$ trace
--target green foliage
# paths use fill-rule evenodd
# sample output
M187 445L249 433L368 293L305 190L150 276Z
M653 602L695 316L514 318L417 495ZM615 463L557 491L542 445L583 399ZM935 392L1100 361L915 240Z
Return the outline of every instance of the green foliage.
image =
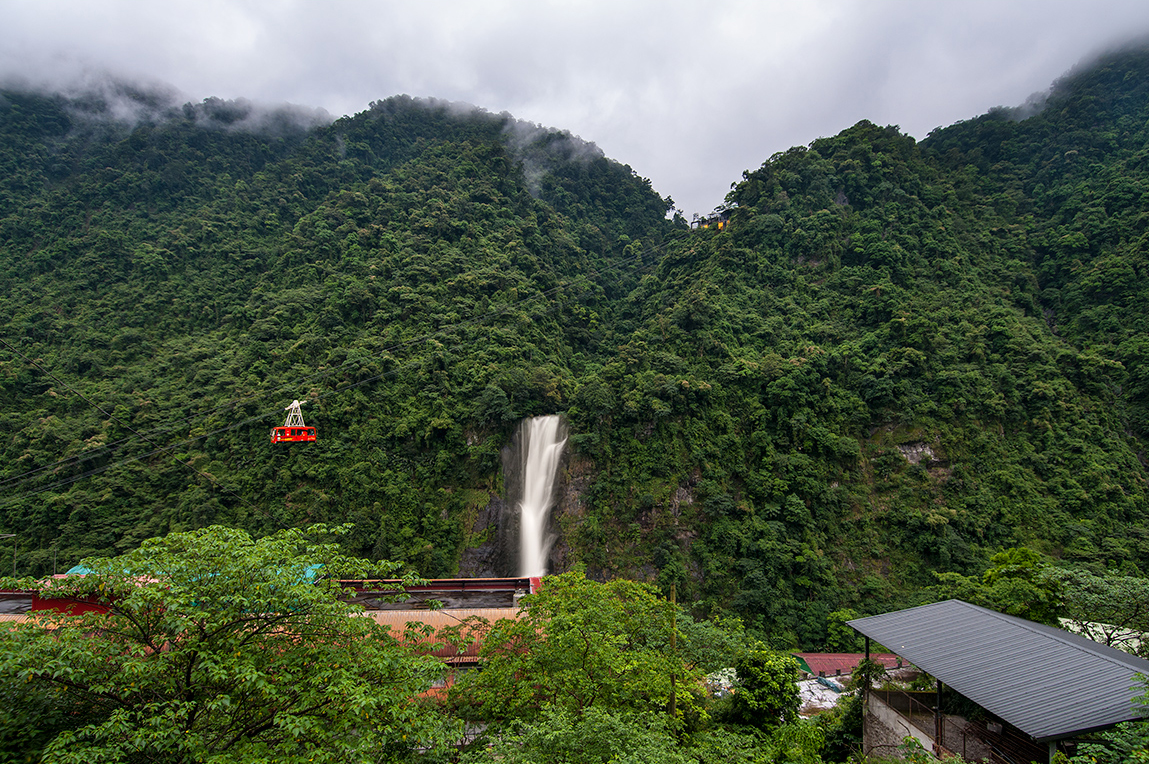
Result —
M1004 551L992 557L993 566L978 579L949 573L937 576L940 583L937 590L941 598L956 598L1012 615L1049 625L1058 626L1062 608L1061 590L1057 578L1048 574L1049 566L1043 555L1022 546Z
M6 439L0 446L0 523L20 527L22 570L50 573L54 559L65 569L84 556L117 554L151 536L220 522L260 533L319 520L357 523L346 548L359 554L408 562L429 575L452 575L466 544L464 492L493 491L498 483L498 451L518 418L566 408L579 362L605 339L601 321L609 311L604 290L624 290L638 264L622 255L632 236L663 231L665 204L644 179L568 135L529 128L505 117L395 97L329 126L282 124L242 103L209 102L168 109L145 93L120 94L150 119L134 127L118 124L107 102L8 93L0 110L0 153L14 169L0 216L0 327L13 344L0 351ZM320 442L301 448L268 445L266 430L291 398L309 399L305 414L319 427ZM562 197L570 212L558 212L546 199Z
M822 729L824 736L824 745L821 756L825 761L836 762L845 762L857 757L861 753L863 746L863 725L864 711L861 693L854 692L843 698L831 709L818 715L814 721Z
M681 650L671 650L671 636L676 632L677 611L648 585L620 579L600 583L589 580L579 571L545 578L541 590L522 599L523 611L519 618L501 620L481 630L481 665L463 675L451 691L452 704L466 717L493 723L536 718L547 707L579 715L592 708L633 712L665 712L674 696L679 712L694 713L697 701L691 690L701 682L701 671L686 661L693 649L685 643Z
M1045 574L1054 582L1061 594L1064 617L1070 622L1074 630L1104 644L1144 655L1149 649L1149 583L1144 578L1111 574L1098 575L1079 569L1051 569Z
M88 720L100 717L101 711L94 703L75 697L64 697L54 689L35 682L23 681L12 676L0 674L0 762L7 764L22 764L39 761L45 746L62 733L72 731L86 724Z
M544 709L538 718L498 737L489 748L462 756L462 762L505 762L509 764L575 764L639 762L654 764L663 762L680 763L699 761L680 749L678 742L668 727L665 716L659 714L627 712L593 707L580 714L554 707Z
M737 681L726 717L729 721L766 730L773 730L783 725L796 721L799 704L799 696L796 682L798 678L798 662L793 656L769 650L760 645L745 651L737 664Z
M919 739L913 736L905 736L898 748L902 758L915 764L932 764L936 759L931 752L925 748Z
M800 723L781 727L772 734L715 728L678 738L669 730L665 716L593 708L581 715L554 709L547 709L537 721L520 725L500 736L489 747L463 754L462 762L503 762L541 764L581 764L585 762L608 762L629 763L696 762L700 764L822 764L818 752L823 739L820 729L812 724Z
M1144 721L1122 723L1112 730L1098 734L1099 742L1081 744L1077 754L1068 760L1074 764L1144 764L1149 761L1149 725Z
M1114 728L1100 733L1096 737L1096 742L1085 743L1081 745L1076 756L1068 760L1074 764L1145 764L1149 759L1149 724L1143 719L1135 722L1126 722L1118 725ZM1139 678L1145 691L1136 699L1144 716L1149 705L1149 678L1139 674Z
M828 617L826 649L831 652L838 652L847 653L860 652L864 646L864 638L846 622L859 618L859 614L851 608L831 612Z
M888 679L887 670L884 664L871 659L863 659L857 664L848 681L848 689L855 693L867 687L881 687Z
M792 657L761 650L746 652L745 635L737 623L699 624L675 610L648 586L621 580L597 584L577 572L545 578L541 591L523 599L525 611L518 620L465 626L457 632L482 639L483 661L451 687L450 706L467 719L485 722L487 734L463 761L514 761L567 762L600 761L797 762L817 764L825 736L821 728L797 720L796 662ZM726 665L739 652L740 683L734 697L752 699L748 730L712 725L698 691L703 671ZM677 689L675 714L669 713L671 686ZM676 619L678 632L673 648L668 636Z
M1146 477L1141 436L1131 435L1140 402L1131 397L1113 337L1065 337L1038 261L1048 222L1025 197L1027 185L991 162L971 166L945 148L949 133L942 130L921 145L896 130L863 122L839 135L776 155L737 185L728 198L732 225L673 246L630 296L632 334L615 360L598 370L597 380L613 389L613 410L570 410L575 429L595 430L594 441L574 439L596 462L616 465L599 478L589 511L603 530L573 540L580 552L607 570L638 570L642 553L669 576L681 568L682 550L663 551L682 525L698 529L685 553L699 573L678 585L707 609L734 608L777 647L827 645L828 613L845 608L885 609L920 603L934 571L976 578L1001 549L1026 545L1048 556L1131 571L1146 560ZM619 531L636 494L655 500L641 544L612 543L609 557L593 550ZM1131 240L1113 250L1106 266L1139 273ZM1026 122L995 122L996 137L1058 116L1051 108ZM1119 86L1143 93L1143 65ZM676 490L685 485L694 501L685 506ZM1129 157L1110 178L1134 171ZM1043 128L1042 140L1054 140L1055 128ZM1125 209L1115 197L1107 209Z
M924 142L868 122L776 155L744 175L727 197L728 227L690 232L664 219L670 204L631 170L568 135L438 103L394 97L332 124L257 113L250 105L214 100L178 108L153 94L121 89L141 121L119 125L107 96L74 98L5 92L0 107L0 325L8 346L0 348L0 526L16 532L21 571L38 574L135 547L148 537L221 523L259 534L318 521L355 523L346 551L406 563L431 576L455 575L468 550L492 536L478 519L502 490L500 451L520 417L563 412L570 423L572 510L559 518L562 557L597 578L630 577L675 586L697 616L733 612L773 648L846 646L836 613L886 611L937 596L934 573L1047 622L1054 613L1044 583L1017 569L985 582L993 555L1020 546L1073 567L1140 578L1149 565L1149 298L1143 209L1148 183L1149 55L1130 48L1060 80L1040 111L999 110L934 132ZM302 448L270 447L264 432L290 399L305 398L320 441Z
M42 745L44 762L188 760L205 761L330 761L403 755L416 747L436 744L441 730L413 701L440 671L436 661L415 657L373 619L359 618L338 597L342 591L330 575L393 574L398 566L386 562L369 565L341 554L335 544L320 541L334 530L321 526L280 532L256 541L242 532L217 526L152 540L121 557L85 560L91 573L32 584L41 597L102 605L108 612L71 615L29 623L0 634L0 677L5 698L30 698L40 706L48 696L64 714L22 719L29 727L13 729L5 724L6 745ZM7 716L24 716L31 708L5 710Z

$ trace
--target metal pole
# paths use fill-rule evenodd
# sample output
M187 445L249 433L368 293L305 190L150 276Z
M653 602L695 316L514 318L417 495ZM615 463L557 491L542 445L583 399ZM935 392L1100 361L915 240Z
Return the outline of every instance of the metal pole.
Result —
M863 738L862 742L863 748L863 756L867 755L873 750L873 746L867 749L867 741L872 739L870 730L871 724L869 717L871 709L870 700L871 687L870 682L871 673L870 658L870 638L864 634L864 643L866 671L864 673L861 691L862 695L863 714L862 727Z
M676 584L672 583L670 590L671 616L671 623L670 646L672 658L676 661L677 655L676 646L677 624L676 626L677 614L676 591ZM671 694L669 708L670 716L673 721L676 717L676 674L672 669L671 678Z
M942 684L941 680L936 680L936 684L935 707L934 711L935 719L935 734L937 743L941 746L945 746L944 739L944 721L941 710L941 696Z

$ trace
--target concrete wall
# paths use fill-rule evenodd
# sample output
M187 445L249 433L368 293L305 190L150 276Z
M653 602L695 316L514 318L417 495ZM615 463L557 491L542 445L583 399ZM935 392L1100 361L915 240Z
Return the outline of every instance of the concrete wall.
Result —
M905 718L879 698L871 694L867 699L863 722L863 751L865 755L891 756L900 757L899 747L904 737L911 736L916 738L928 752L934 749L934 742L932 738L912 725Z

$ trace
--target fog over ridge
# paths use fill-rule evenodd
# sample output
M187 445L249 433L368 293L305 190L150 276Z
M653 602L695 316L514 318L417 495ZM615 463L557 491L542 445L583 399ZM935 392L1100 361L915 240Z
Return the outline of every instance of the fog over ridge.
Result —
M60 84L89 71L116 72L128 80L170 81L180 89L177 106L213 98L257 104L305 104L291 124L318 124L328 117L309 117L307 107L323 108L336 118L361 112L372 99L406 92L471 104L591 139L606 155L630 166L691 213L721 205L731 183L775 153L837 133L864 119L924 139L933 129L976 117L1002 105L1028 115L1041 99L1026 101L1082 61L1149 31L1149 4L1139 0L1032 0L921 3L908 0L811 0L804 2L717 0L702 9L692 3L639 1L622 5L595 0L572 5L499 2L482 6L450 0L407 5L333 1L322 7L290 0L272 5L248 0L170 1L158 7L125 0L39 0L33 2L0 3L0 26L6 33L0 52L0 76ZM122 119L154 118L137 104L126 104ZM246 127L260 129L258 111Z

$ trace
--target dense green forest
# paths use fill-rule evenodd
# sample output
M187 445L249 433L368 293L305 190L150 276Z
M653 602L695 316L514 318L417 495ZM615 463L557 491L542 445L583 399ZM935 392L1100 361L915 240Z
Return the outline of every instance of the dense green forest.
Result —
M354 555L404 562L426 577L456 575L464 555L496 534L480 520L503 493L500 454L521 417L563 412L572 433L557 523L563 564L582 563L592 578L634 578L676 588L698 616L734 610L777 647L829 645L838 611L878 612L936 597L937 574L978 576L1001 550L1022 546L1080 569L1139 577L1149 566L1146 441L1149 436L1149 284L1145 242L1149 184L1149 52L1115 53L1056 82L1037 114L1004 108L934 132L923 141L867 122L777 155L743 176L727 197L728 227L691 230L644 178L572 135L449 104L394 97L330 124L302 111L263 112L248 103L213 100L180 106L127 86L84 97L3 91L0 106L0 531L16 533L19 572L39 574L135 548L148 538L218 523L260 534L316 522L355 523L343 546ZM296 397L321 437L315 444L272 447L266 434Z

